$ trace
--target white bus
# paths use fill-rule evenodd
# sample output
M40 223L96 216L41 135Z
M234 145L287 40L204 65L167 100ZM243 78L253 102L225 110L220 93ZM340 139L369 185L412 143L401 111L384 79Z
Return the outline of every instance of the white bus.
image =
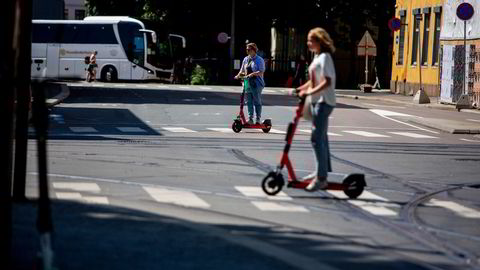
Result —
M85 62L85 57L90 55L93 51L97 51L97 78L105 81L126 80L163 80L171 82L173 78L174 64L173 43L180 43L181 48L185 47L185 38L179 35L169 34L157 35L153 30L147 30L141 21L128 17L93 16L87 17L83 20L32 20L32 55L31 74L32 78L77 79L85 79L87 66Z

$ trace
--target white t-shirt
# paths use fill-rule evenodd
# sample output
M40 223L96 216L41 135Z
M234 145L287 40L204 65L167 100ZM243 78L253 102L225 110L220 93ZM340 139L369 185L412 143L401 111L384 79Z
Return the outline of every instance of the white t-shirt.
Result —
M333 60L330 54L325 52L315 56L312 62L309 67L310 78L314 80L314 86L318 85L325 77L329 77L331 82L328 87L312 95L312 102L317 102L319 103L324 102L331 106L336 106L335 90L336 80L336 75Z

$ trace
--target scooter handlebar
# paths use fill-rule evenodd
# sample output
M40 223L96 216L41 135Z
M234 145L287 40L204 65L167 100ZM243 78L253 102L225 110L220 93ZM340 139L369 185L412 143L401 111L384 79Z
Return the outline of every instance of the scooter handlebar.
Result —
M301 101L305 99L306 96L300 97L299 94L300 90L298 88L294 88L294 89L289 90L288 95L295 96Z

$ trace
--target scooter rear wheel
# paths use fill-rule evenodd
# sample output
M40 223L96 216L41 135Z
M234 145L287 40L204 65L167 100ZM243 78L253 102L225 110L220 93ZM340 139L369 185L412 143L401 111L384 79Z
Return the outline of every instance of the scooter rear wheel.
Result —
M267 119L263 121L263 125L266 127L261 130L265 133L268 133L270 130L272 126L271 120L269 119Z
M281 173L277 173L273 171L272 171L263 179L262 184L262 188L265 193L272 196L275 195L281 191L285 182L284 181L283 176Z
M232 129L235 133L239 133L242 129L243 126L242 125L241 121L237 120L235 120L232 124Z
M366 185L365 179L363 174L350 174L345 180L344 178L343 184L345 187L344 192L350 199L354 199L361 195Z

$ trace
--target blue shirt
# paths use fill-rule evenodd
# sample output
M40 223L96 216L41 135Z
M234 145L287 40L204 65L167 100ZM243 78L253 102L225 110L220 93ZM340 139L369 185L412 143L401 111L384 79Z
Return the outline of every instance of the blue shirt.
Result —
M246 75L247 73L247 67L250 59L252 60L251 69L252 67L252 72L261 71L261 72L265 72L265 63L263 59L263 58L258 55L257 55L252 58L250 56L246 56L243 60L241 69ZM263 75L259 76L255 76L253 77L255 80L257 85L261 86L263 88L265 85Z

